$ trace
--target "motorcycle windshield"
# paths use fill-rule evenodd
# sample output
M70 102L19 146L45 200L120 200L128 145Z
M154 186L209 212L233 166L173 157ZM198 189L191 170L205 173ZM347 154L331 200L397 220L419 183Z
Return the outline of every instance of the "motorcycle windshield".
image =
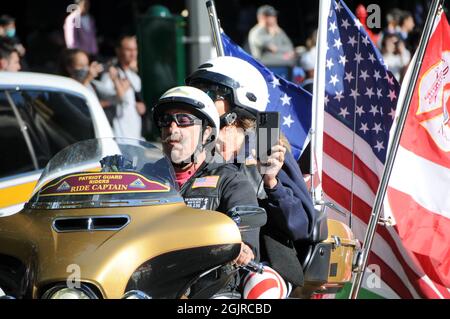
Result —
M47 165L38 182L31 199L27 204L27 208L49 209L99 207L109 207L138 206L179 202L184 201L181 197L172 164L159 148L150 143L140 140L120 138L103 138L83 141L67 147L52 158Z

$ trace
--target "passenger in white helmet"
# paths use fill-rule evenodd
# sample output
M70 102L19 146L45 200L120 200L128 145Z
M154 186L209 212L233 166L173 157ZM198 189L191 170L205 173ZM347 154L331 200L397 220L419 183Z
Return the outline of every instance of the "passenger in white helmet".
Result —
M295 246L297 242L307 241L312 237L313 227L316 216L313 204L308 192L300 170L294 158L288 150L289 144L286 140L273 148L265 167L265 172L262 177L256 169L256 165L249 165L240 161L236 154L244 152L247 160L251 157L251 150L247 150L243 131L254 130L257 113L265 110L268 99L268 91L266 83L259 71L247 62L234 57L219 57L210 60L203 64L191 75L186 79L186 84L199 88L212 97L221 116L221 128L219 136L220 151L226 159L231 161L247 175L258 192L258 198L261 206L266 209L268 216L268 221L262 230L262 257L269 261L273 267L286 279L295 285L302 285L303 277L301 266L296 257ZM273 251L274 246L281 247L283 251Z

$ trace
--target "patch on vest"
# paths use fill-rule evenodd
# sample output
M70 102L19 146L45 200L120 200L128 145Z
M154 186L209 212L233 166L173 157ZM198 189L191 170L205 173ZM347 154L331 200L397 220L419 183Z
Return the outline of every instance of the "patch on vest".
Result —
M205 210L209 208L208 206L210 201L209 202L209 198L199 197L197 198L186 198L184 199L187 206L192 207L190 208Z
M201 188L216 188L219 180L220 178L220 176L207 176L205 177L197 178L193 184L192 187L192 189Z

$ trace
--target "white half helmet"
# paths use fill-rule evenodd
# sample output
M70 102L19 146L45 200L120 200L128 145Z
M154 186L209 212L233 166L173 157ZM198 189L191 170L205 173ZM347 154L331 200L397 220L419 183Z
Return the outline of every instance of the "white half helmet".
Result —
M256 117L257 113L265 111L269 96L266 82L260 72L249 63L239 58L226 56L221 56L210 60L199 66L197 70L186 79L186 84L192 86L202 88L204 84L218 84L226 87L232 90L232 107L238 107Z
M194 87L184 86L180 86L171 89L164 93L153 108L153 119L154 123L158 123L158 119L160 114L170 109L176 109L187 110L200 119L203 120L203 127L210 126L212 129L211 137L204 146L213 143L217 140L220 127L220 119L219 114L212 99L204 92Z

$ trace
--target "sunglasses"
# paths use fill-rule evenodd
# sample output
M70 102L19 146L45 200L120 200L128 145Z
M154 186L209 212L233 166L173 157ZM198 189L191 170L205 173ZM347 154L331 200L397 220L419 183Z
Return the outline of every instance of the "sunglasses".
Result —
M163 114L158 118L157 125L161 128L170 126L172 122L174 122L180 127L185 127L202 124L202 120L194 116L194 115L182 113L174 114L170 114L164 113L166 114Z

